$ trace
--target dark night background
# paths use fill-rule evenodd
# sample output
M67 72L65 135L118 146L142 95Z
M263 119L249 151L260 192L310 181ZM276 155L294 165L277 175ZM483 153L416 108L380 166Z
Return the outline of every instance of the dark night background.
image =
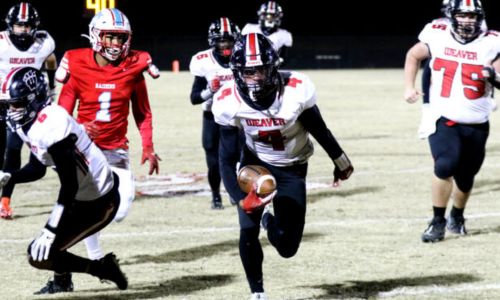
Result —
M329 1L328 6L332 8L325 7L328 0L310 0L302 1L282 0L277 2L283 7L284 15L282 26L293 34L294 45L289 54L288 67L297 68L345 68L368 67L402 67L405 52L417 39L418 33L429 20L440 16L441 0L405 1ZM207 1L115 0L116 7L126 14L132 24L133 40L132 48L146 50L151 53L156 64L163 69L169 69L172 60L177 59L181 62L181 69L186 69L191 56L198 51L208 48L206 38L209 22L221 16L227 16L242 28L248 22L256 22L256 12L263 1L251 0L229 1L225 0ZM56 54L59 60L66 49L89 45L79 34L88 32L88 24L94 13L85 8L86 0L34 0L29 2L33 4L40 14L42 25L56 40ZM493 29L500 29L500 0L483 0L488 26ZM4 18L9 8L20 1L4 0L0 4L0 17ZM1 28L5 28L4 22Z

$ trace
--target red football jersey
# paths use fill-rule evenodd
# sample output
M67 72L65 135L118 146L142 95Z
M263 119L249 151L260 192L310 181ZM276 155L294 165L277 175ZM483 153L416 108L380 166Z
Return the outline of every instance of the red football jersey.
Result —
M132 51L118 66L110 65L102 67L97 64L94 58L94 51L90 48L67 50L62 60L56 76L57 80L64 83L59 98L58 103L72 114L78 99L77 122L82 123L94 121L100 126L100 135L93 140L99 148L104 149L128 148L128 140L126 136L128 124L129 107L131 103L134 118L141 135L143 147L152 147L152 115L143 71L147 70L152 58L147 52L139 51Z

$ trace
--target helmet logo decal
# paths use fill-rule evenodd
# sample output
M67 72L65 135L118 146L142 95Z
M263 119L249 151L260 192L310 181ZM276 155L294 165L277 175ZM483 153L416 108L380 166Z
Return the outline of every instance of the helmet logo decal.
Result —
M29 13L28 12L29 7L28 7L27 3L23 2L22 1L20 8L18 18L20 23L21 22L27 22L28 20Z
M34 91L35 90L37 85L37 81L36 72L32 70L30 70L24 74L23 79L24 82L30 91Z

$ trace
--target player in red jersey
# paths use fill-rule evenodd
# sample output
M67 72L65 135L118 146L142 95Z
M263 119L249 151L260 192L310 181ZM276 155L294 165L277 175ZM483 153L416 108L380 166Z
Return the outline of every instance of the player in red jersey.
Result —
M92 20L89 26L89 37L92 47L67 51L64 56L56 73L56 79L63 84L58 101L71 115L77 105L77 121L84 126L88 134L105 155L114 172L118 175L120 182L120 206L114 220L121 221L127 214L135 194L133 175L129 166L127 130L130 107L141 136L143 151L141 163L149 162L149 174L159 173L159 157L155 154L152 139L152 117L146 85L143 72L147 71L154 79L159 76L158 70L152 63L151 57L147 52L130 50L131 37L132 31L127 17L118 9L106 9L99 12ZM52 293L72 290L71 274L55 274L53 281L49 282L39 293ZM99 259L103 257L103 253L99 246L97 233L85 239L89 259Z

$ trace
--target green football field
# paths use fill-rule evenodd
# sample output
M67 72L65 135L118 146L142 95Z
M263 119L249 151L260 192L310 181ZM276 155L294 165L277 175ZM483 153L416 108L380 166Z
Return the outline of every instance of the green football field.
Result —
M355 171L352 177L338 188L331 188L333 165L319 144L309 162L308 187L308 207L304 237L298 254L289 260L281 258L267 240L265 232L260 232L264 251L264 278L266 294L273 299L500 299L500 138L499 111L491 115L491 130L485 162L478 176L465 215L469 235L460 237L448 234L442 243L422 244L420 237L432 215L430 192L432 162L427 141L416 138L421 114L421 104L407 104L403 99L403 70L361 70L303 71L311 77L317 88L318 104L329 127L353 162ZM201 106L191 106L189 96L193 77L187 72L176 73L164 72L158 80L147 79L153 113L155 149L162 159L159 176L147 176L147 166L140 166L141 147L138 132L132 119L129 125L131 162L136 178L137 197L128 217L122 223L112 223L101 232L101 242L104 252L115 252L129 280L129 290L119 292L113 284L100 283L98 279L85 274L73 275L75 292L42 297L31 295L51 278L51 272L33 269L26 260L26 248L45 223L58 194L59 184L54 172L49 170L45 178L34 183L16 186L12 202L15 218L12 222L0 219L0 299L248 299L250 294L238 253L239 232L236 209L229 204L227 193L223 195L225 210L211 211L204 154L201 144ZM85 246L81 242L69 251L86 256Z

